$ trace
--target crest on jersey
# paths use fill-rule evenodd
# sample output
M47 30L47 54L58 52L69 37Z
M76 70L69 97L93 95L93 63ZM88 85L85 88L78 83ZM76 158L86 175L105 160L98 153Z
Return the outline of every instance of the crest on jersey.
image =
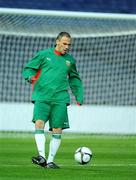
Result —
M67 66L69 67L71 64L71 62L67 60L66 63Z

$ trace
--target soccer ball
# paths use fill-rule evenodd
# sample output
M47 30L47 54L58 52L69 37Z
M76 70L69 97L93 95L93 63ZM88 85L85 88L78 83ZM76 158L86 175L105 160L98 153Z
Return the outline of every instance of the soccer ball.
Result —
M89 163L92 157L92 151L87 147L79 147L75 152L74 157L76 162L77 162L82 165Z

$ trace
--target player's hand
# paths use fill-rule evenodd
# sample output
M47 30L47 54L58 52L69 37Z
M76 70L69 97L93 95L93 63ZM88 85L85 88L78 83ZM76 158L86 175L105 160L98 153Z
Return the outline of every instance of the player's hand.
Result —
M31 83L32 83L32 84L36 82L37 78L34 76L32 77L27 81Z
M77 102L77 106L81 106L81 103L79 102Z

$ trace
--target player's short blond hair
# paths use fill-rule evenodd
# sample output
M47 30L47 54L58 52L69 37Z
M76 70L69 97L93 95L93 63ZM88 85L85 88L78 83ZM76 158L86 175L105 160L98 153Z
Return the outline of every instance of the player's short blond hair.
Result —
M56 38L56 40L60 40L63 36L64 38L64 36L69 38L70 39L71 39L71 35L67 32L60 32Z

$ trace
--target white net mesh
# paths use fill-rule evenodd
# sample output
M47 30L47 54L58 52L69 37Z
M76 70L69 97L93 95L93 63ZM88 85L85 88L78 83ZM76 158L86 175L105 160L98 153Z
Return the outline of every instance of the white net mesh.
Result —
M77 68L83 81L85 90L85 104L110 105L136 105L136 21L135 17L133 18L122 17L118 18L116 16L110 18L107 14L107 17L97 16L75 16L58 13L60 15L44 14L14 13L0 12L0 46L1 50L0 71L0 102L30 102L31 88L29 84L24 82L21 72L26 62L39 50L51 47L53 47L55 39L59 32L66 31L72 35L73 39L72 47L70 53L74 56L77 61ZM72 103L75 101L72 97Z

